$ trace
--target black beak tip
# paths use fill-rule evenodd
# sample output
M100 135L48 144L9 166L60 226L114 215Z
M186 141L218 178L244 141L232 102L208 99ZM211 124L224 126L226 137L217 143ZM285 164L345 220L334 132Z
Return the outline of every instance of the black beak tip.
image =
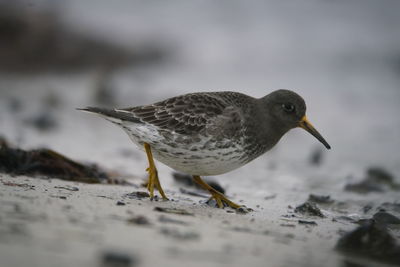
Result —
M328 144L325 145L328 150L332 149L330 148L332 147Z

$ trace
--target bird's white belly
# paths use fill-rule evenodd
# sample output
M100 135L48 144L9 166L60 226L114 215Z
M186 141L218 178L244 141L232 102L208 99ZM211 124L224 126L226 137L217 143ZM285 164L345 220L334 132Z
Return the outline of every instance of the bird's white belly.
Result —
M246 164L245 153L240 144L236 143L232 143L230 139L219 140L218 143L212 142L210 137L199 136L195 138L189 137L173 133L170 137L166 138L160 134L156 128L150 125L136 125L126 125L125 131L127 132L133 142L143 150L144 148L143 144L148 143L151 147L154 158L172 168L185 173L193 175L217 175L225 173L238 168Z

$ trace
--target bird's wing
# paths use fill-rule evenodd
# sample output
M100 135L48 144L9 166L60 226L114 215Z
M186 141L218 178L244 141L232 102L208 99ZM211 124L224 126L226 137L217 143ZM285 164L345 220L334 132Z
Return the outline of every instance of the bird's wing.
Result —
M210 131L215 133L223 131L226 129L231 133L232 129L231 120L237 121L240 117L236 109L232 107L230 103L226 101L217 94L209 93L194 93L175 97L150 105L124 109L118 109L115 111L125 113L125 115L130 113L132 117L139 120L143 123L147 123L166 130L174 131L181 134L190 135L206 131Z

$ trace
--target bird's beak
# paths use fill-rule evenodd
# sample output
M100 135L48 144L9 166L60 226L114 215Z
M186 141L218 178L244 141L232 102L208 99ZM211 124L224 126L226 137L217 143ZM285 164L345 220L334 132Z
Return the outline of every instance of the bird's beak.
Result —
M330 149L331 148L329 144L327 142L321 135L308 120L306 116L304 116L300 121L298 126L304 129L316 138L328 149Z

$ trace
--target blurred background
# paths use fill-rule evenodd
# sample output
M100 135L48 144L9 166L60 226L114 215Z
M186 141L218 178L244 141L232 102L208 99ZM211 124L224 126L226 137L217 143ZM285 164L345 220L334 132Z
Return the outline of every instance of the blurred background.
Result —
M303 170L315 156L323 158L323 167L317 169L330 179L343 183L347 176L363 173L366 167L380 165L396 174L400 174L400 157L398 151L400 144L400 15L400 3L394 0L366 1L317 0L309 1L188 1L147 1L69 0L23 0L13 1L1 0L0 8L0 133L10 142L24 148L49 147L77 159L98 162L112 168L122 168L128 172L143 173L130 163L133 158L145 163L144 156L134 148L124 133L111 124L74 109L88 105L125 107L147 104L180 94L192 92L230 90L261 97L276 89L285 88L294 90L304 97L308 105L308 117L334 148L327 153L315 139L300 129L292 130L274 150L257 161L253 167L266 166L270 169L287 167L293 170ZM125 155L129 155L131 159L127 162Z

